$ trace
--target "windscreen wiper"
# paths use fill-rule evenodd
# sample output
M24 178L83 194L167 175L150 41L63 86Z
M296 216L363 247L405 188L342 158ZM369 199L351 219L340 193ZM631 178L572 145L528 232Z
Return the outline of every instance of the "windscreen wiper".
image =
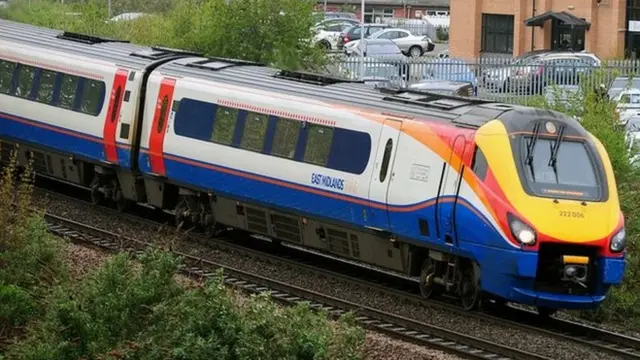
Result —
M537 140L539 136L541 124L539 122L534 125L533 131L533 135L528 144L527 145L527 151L525 164L529 166L532 175L532 179L535 183L535 175L533 165L533 151L535 147Z
M564 137L565 125L561 125L557 136L554 144L551 149L551 153L548 165L553 168L556 180L556 184L558 182L557 161L557 157L559 152L560 146L562 142Z

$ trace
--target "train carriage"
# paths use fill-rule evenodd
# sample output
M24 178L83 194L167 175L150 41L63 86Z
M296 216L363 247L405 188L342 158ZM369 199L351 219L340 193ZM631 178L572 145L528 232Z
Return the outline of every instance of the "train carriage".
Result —
M125 197L136 198L135 188L137 153L139 104L144 98L144 84L151 70L162 63L185 55L175 50L144 47L117 40L40 28L0 20L0 122L0 136L3 141L3 154L7 157L14 145L21 144L20 157L24 162L27 156L33 157L35 166L41 175L54 177L76 185L92 186L95 198L107 195L123 206Z
M594 308L603 301L610 286L621 282L625 266L625 229L610 161L601 143L572 118L553 111L401 89L373 90L360 83L318 75L273 69L254 63L230 59L208 58L169 49L143 49L132 52L130 44L96 42L68 52L69 64L85 53L87 63L95 57L96 67L77 62L78 68L97 71L108 56L88 49L103 44L124 57L110 68L114 77L126 59L144 59L136 95L129 93L130 102L140 105L127 111L134 126L129 161L109 162L104 121L92 128L103 147L103 153L67 147L36 136L38 125L30 124L25 133L0 129L2 139L51 149L66 155L88 157L99 175L108 171L122 199L173 212L177 221L207 229L230 227L326 252L418 278L422 294L428 297L446 290L460 295L464 307L471 310L478 304L482 291L497 299L535 305L545 312L558 308ZM19 37L0 32L0 46L21 48L34 57L54 51L47 42L55 33L9 22L27 35ZM12 96L0 95L2 113L25 116L12 84ZM40 122L61 121L62 114L38 111L31 114ZM4 116L1 129L12 129L16 120ZM87 113L66 126L93 119ZM105 194L104 187L92 187L93 194Z

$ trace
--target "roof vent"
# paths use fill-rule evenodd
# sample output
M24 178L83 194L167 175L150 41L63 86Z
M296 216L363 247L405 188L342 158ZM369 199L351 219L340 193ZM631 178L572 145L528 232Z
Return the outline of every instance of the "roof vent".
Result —
M121 40L108 38L104 37L89 35L81 34L66 31L56 36L59 39L73 41L91 45L96 44L111 42L124 43L130 43L126 40Z
M281 70L273 76L276 78L291 80L306 83L323 86L344 83L364 83L364 81L356 80L352 80L335 77L327 75L316 74L314 73L297 71Z

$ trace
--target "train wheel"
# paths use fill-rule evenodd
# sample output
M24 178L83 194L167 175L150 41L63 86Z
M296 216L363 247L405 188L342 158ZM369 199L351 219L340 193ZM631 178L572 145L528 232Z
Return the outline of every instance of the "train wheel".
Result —
M127 209L129 205L129 201L125 198L120 188L117 188L116 192L115 193L115 198L116 206L118 211L123 212Z
M466 267L462 270L461 283L460 285L462 305L464 309L468 311L473 310L478 306L480 298L481 291L478 283L475 277L474 269L470 266L471 267Z
M103 198L103 194L101 193L99 189L100 185L98 177L92 182L91 186L91 190L90 194L91 198L91 201L93 205L98 205L102 202Z
M420 281L420 289L422 296L426 298L430 298L439 295L442 291L441 285L434 283L434 279L436 276L436 263L432 258L428 258L423 261L421 272Z

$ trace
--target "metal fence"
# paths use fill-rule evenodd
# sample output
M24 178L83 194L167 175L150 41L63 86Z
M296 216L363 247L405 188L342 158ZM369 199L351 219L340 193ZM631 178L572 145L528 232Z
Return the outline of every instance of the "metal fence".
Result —
M602 84L608 88L611 81L618 76L631 76L640 72L640 60L630 60L603 61L600 66L589 66L582 62L560 61L552 65L522 65L513 59L497 57L482 57L470 60L432 57L409 58L396 56L392 57L365 58L365 67L364 79L372 81L386 80L393 85L408 86L429 79L470 82L477 87L477 97L510 103L526 104L535 99L539 100L541 96L549 98L555 93L561 92L574 93L585 87L596 88ZM339 55L335 57L326 68L331 75L352 79L360 79L360 59L356 57L347 57Z

